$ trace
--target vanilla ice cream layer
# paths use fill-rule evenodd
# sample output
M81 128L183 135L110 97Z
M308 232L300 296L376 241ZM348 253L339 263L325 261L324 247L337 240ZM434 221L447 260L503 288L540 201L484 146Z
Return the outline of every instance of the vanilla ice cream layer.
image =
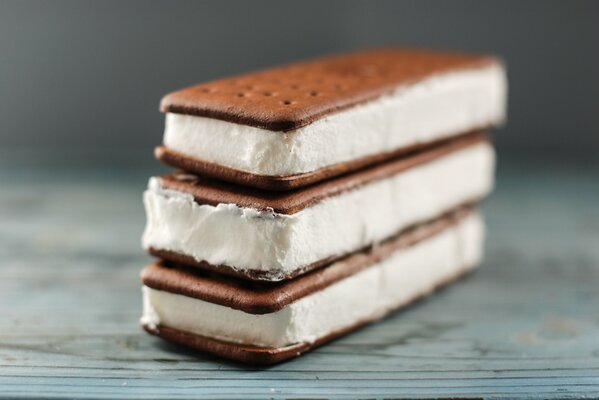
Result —
M225 265L242 272L249 270L264 272L268 280L280 280L294 272L324 259L349 253L385 239L412 225L433 219L456 207L482 198L490 192L493 183L494 153L490 143L481 142L385 178L327 198L294 214L285 214L240 207L234 204L197 204L191 194L163 188L158 178L151 178L148 189L144 194L147 222L142 241L144 247L170 251L215 265Z
M335 164L425 143L474 130L500 124L505 118L507 85L504 68L496 63L485 67L439 74L412 84L399 87L389 94L363 104L327 116L299 129L287 132L276 132L210 118L170 113L166 115L164 142L165 146L188 156L259 175L276 176L285 176L309 172Z
M358 323L378 318L397 308L433 291L436 287L475 267L481 259L484 231L480 217L475 212L456 224L431 237L412 246L398 250L382 261L334 284L300 299L275 313L257 315L185 296L143 287L144 309L141 322L153 329L163 326L231 342L278 348L298 343L311 343L331 333L353 326Z

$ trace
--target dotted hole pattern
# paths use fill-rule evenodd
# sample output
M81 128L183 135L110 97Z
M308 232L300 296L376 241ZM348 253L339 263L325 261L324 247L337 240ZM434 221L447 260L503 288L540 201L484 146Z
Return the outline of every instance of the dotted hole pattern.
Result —
M217 81L197 86L198 91L206 95L214 94L220 98L230 96L240 102L255 102L264 103L264 106L293 107L351 96L364 91L377 90L403 78L414 79L444 67L448 61L445 57L425 55L421 56L412 54L408 62L400 63L395 59L380 57L369 62L363 60L354 62L324 63L305 66L290 66L268 71L260 72L236 78Z

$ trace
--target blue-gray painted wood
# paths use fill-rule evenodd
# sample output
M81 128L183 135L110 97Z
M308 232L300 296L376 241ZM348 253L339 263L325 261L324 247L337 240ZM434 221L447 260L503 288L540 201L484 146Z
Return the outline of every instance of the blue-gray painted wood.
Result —
M510 163L500 172L497 192L484 206L489 226L487 258L479 272L430 298L384 320L290 362L268 368L247 367L189 351L142 333L137 324L141 305L137 271L150 259L140 250L139 239L144 224L141 193L151 169L122 166L114 169L91 167L68 170L68 163L32 166L13 155L0 163L0 398L134 398L138 399L219 398L334 398L341 397L386 398L418 397L553 398L599 397L599 169L594 165L581 169L566 165Z

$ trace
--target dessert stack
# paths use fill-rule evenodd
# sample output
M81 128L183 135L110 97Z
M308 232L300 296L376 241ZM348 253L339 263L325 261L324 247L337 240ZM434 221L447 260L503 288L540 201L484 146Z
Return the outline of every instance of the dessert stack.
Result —
M144 197L147 219L142 246L159 259L142 270L144 307L141 325L150 333L175 342L238 361L269 364L288 359L382 317L471 271L481 262L484 226L475 205L493 189L494 151L485 130L504 121L507 85L504 67L497 59L487 56L390 48L333 56L196 85L167 95L160 104L167 118L163 144L156 149L156 158L178 169L164 176L151 178Z

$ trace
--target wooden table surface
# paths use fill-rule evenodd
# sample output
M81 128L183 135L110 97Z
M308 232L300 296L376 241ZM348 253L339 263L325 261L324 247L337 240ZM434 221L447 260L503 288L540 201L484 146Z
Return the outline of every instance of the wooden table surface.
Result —
M375 398L430 397L541 398L599 397L599 166L595 164L564 164L507 160L501 165L497 192L484 205L489 227L486 260L480 270L469 278L393 316L292 361L269 368L248 367L186 350L143 333L137 323L142 305L138 272L149 259L141 250L139 240L145 222L140 198L148 175L160 171L158 164L130 165L125 156L112 160L118 167L110 168L67 154L59 162L11 153L2 155L0 168L0 398L134 398L138 399L215 398L333 398L344 397Z

